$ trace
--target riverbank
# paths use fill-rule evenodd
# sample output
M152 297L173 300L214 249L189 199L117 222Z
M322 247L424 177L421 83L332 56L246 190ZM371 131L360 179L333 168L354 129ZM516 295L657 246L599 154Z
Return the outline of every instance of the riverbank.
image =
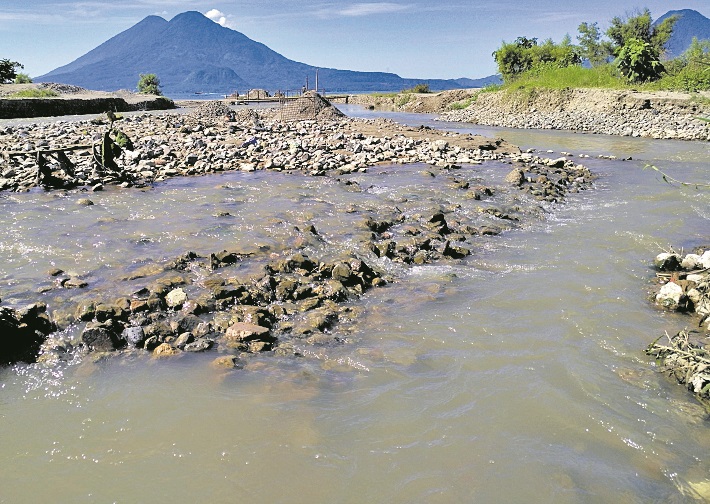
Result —
M450 91L433 94L415 94L350 96L350 102L385 110L439 113L443 121L466 122L490 126L529 129L567 130L580 132L621 136L708 141L710 137L710 125L696 118L710 115L710 98L707 93L694 95L674 92L644 92L598 89L529 90L513 92L501 91L492 92L470 89ZM457 107L466 107L457 111L451 109Z
M112 93L88 90L75 86L51 83L41 83L37 84L0 84L0 119L47 117L70 115L101 114L108 111L119 112L158 110L167 110L175 107L173 101L162 96L133 93L125 90Z

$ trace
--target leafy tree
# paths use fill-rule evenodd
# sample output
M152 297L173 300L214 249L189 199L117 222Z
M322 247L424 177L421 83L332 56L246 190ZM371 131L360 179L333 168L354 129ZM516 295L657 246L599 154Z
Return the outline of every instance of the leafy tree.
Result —
M647 7L643 12L638 12L634 15L628 16L625 20L618 16L613 18L610 26L606 33L613 43L614 54L617 56L631 39L636 39L646 43L650 44L654 51L659 55L664 53L664 47L672 34L673 28L678 19L678 16L671 16L658 25L654 26L650 11Z
M27 84L32 83L32 80L28 74L24 73L17 73L14 79L14 83L17 84Z
M160 81L156 74L140 74L140 78L137 87L139 93L147 94L151 94L161 96L162 94L160 87Z
M537 38L518 37L514 43L508 43L504 41L501 47L492 54L498 66L499 71L505 80L510 80L523 73L542 66L554 66L561 68L582 63L579 52L575 46L571 44L571 40L568 35L560 44L555 44L550 38L539 44Z
M581 57L587 59L592 66L598 66L607 62L608 58L612 55L612 48L610 42L602 40L602 35L597 22L591 23L584 22L579 25L578 30L579 34L577 38L580 48L580 53Z
M13 82L17 75L17 70L25 68L24 66L17 62L11 61L8 59L2 59L0 62L0 84L8 83Z
M659 78L664 69L659 59L659 53L651 43L636 38L632 38L627 40L626 44L620 50L615 62L621 73L625 77L630 81L638 83L654 80Z

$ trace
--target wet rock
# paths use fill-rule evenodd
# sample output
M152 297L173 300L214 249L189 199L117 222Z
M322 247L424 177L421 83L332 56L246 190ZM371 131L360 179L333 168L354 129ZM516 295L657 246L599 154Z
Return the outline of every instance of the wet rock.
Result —
M138 327L132 326L125 329L122 334L122 338L130 345L137 348L143 348L145 341L145 334L143 328L139 326Z
M237 341L253 341L253 340L274 342L275 338L271 334L271 332L269 328L244 322L238 322L227 329L225 336L226 339Z
M525 175L522 169L516 168L507 174L504 181L515 186L521 186L525 180Z
M41 346L51 331L51 323L42 310L42 305L31 306L22 313L8 307L0 307L0 365L23 361L28 363L35 362ZM35 318L40 315L44 316L40 320Z
M81 279L75 277L71 277L66 279L61 280L61 286L64 288L71 289L80 288L84 288L88 286L87 282Z
M444 245L442 252L442 256L447 257L454 259L461 259L471 254L470 250L463 247L453 246L448 240Z
M98 323L90 322L83 331L81 337L82 342L88 346L92 351L105 352L113 351L121 348L125 345L125 341L120 337L121 331L119 326L112 321L108 321L103 323Z
M169 357L177 355L182 352L180 350L174 347L167 343L162 343L153 349L153 355L156 357Z
M681 305L681 301L684 296L683 288L675 282L669 282L664 285L656 296L656 302L664 307L668 309L678 309Z
M682 260L678 254L672 253L663 253L656 256L654 262L655 266L661 271L675 271L680 269Z
M185 345L183 349L186 352L201 352L209 350L213 345L213 341L207 338L197 338L196 340Z
M227 370L240 369L244 367L243 363L241 361L238 357L229 355L231 356L225 356L219 357L213 360L210 366L218 370Z
M194 335L190 332L185 332L180 334L173 343L174 346L183 351L187 344L191 343L195 340Z

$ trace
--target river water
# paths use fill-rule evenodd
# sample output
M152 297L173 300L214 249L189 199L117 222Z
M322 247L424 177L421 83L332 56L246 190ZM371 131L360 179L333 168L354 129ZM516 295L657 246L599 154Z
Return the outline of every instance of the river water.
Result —
M521 147L591 155L583 162L599 176L592 190L570 195L566 204L546 207L546 218L483 241L466 260L411 268L384 264L400 279L353 302L362 313L357 323L343 329L347 344L301 348L304 358L253 357L245 369L223 375L210 367L214 352L158 361L141 355L96 362L80 361L54 367L17 365L0 371L0 502L134 502L393 503L512 502L603 503L693 502L710 488L710 439L707 416L688 392L657 371L642 349L663 332L678 332L688 320L654 309L647 300L654 255L666 249L710 245L710 192L671 186L643 166L652 162L677 179L708 182L709 144L491 128L435 122L427 115L385 114L395 120L505 138ZM289 234L288 221L312 221L322 235L348 250L350 222L344 208L380 199L425 198L427 187L403 167L384 167L368 175L373 190L348 195L331 179L256 172L171 180L146 191L110 189L90 194L95 206L77 206L78 193L0 194L0 294L5 304L18 305L39 299L58 309L69 303L63 291L36 292L51 283L46 271L58 266L87 280L91 286L82 296L105 290L122 296L133 287L118 279L124 272L192 250L205 253L234 245L279 247ZM352 116L384 115L343 106ZM599 154L634 158L627 161L596 159ZM502 167L483 165L469 170L500 171Z

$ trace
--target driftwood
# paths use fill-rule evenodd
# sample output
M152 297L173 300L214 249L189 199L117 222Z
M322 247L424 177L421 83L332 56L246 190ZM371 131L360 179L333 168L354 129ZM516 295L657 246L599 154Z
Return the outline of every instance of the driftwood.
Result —
M679 383L684 384L710 411L710 352L705 349L705 338L691 338L697 334L683 330L671 338L666 332L667 344L659 343L663 336L660 337L645 349L646 354L655 357L664 370L676 378Z

